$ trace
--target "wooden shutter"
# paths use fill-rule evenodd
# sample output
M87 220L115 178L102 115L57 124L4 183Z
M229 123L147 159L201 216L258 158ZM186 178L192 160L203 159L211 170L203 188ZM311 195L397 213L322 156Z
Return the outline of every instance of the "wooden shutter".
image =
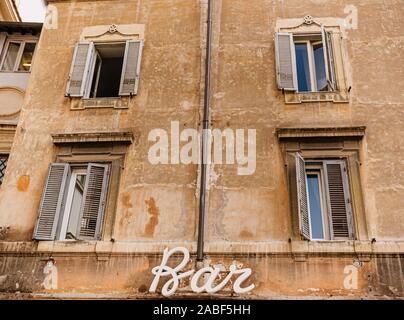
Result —
M326 180L328 203L328 207L330 219L331 234L333 239L353 239L353 221L348 178L346 166L344 161L337 160L333 161L324 161L324 168Z
M334 58L332 42L332 34L329 32L325 31L325 29L323 25L321 28L322 36L323 48L325 67L325 69L327 80L330 90L335 91L336 89L336 82L335 73Z
M311 236L310 223L308 203L307 189L306 182L306 174L305 163L304 159L299 155L301 154L296 153L296 169L297 191L298 204L299 226L301 235L306 239L310 240Z
M67 96L76 97L83 97L86 89L90 71L91 67L91 62L94 56L94 44L91 42L79 42L76 46L70 71L66 94Z
M136 95L138 91L140 71L140 65L142 53L143 45L143 41L127 41L126 44L124 60L122 71L119 93L120 96L127 96Z
M33 238L39 240L47 240L51 241L55 239L59 219L64 208L65 193L70 174L70 169L68 164L53 163L49 167L48 174L41 201Z
M109 176L109 165L98 164L90 163L88 166L82 204L79 219L79 231L78 233L79 239L93 239L95 240L100 239L101 228L105 209Z
M296 60L296 56L294 43L293 38L293 34L285 33L276 33L275 38L276 61L277 73L277 81L279 89L283 89L289 91L297 91L297 81Z

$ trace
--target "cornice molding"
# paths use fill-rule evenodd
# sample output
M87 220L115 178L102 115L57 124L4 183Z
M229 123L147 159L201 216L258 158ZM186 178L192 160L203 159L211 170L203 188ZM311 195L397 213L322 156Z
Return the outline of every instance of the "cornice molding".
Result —
M276 133L279 140L286 139L311 138L321 138L326 137L330 138L337 137L356 137L361 138L365 135L366 127L364 126L359 126L355 127L334 127L312 128L276 128Z
M128 131L129 132L106 132L84 133L71 133L53 134L51 135L54 143L55 144L84 143L114 142L119 143L132 144L134 140L134 136L133 133Z

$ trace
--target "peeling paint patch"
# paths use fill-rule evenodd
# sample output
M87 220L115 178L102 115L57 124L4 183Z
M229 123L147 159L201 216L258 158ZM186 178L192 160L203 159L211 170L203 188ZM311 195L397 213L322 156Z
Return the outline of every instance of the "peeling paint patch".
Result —
M254 236L250 231L246 230L243 230L241 231L239 236L242 238L252 238Z
M22 175L18 180L17 185L17 190L21 192L26 192L28 189L30 182L30 176L26 175Z
M155 199L151 197L150 199L145 201L148 207L147 209L150 216L149 220L145 227L145 236L150 237L154 235L155 228L159 221L159 217L160 213L159 209L156 205Z

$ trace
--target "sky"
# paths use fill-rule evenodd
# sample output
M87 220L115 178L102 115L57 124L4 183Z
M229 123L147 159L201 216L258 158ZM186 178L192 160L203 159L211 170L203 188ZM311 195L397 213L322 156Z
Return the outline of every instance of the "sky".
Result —
M44 21L45 13L45 8L44 1L42 0L15 0L15 4L16 3L19 10L19 12L23 22L42 22Z

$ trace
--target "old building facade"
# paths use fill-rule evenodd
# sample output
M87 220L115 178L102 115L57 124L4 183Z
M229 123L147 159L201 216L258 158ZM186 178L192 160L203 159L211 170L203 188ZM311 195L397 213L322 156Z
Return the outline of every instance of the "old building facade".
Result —
M244 285L254 284L254 289L246 294L235 294L229 284L215 295L238 298L404 297L404 215L402 215L404 176L401 174L404 43L400 32L404 28L402 18L404 7L400 0L211 0L212 28L210 41L207 36L208 0L48 0L55 25L48 24L42 32L0 195L0 291L7 297L17 292L38 297L159 297L162 281L156 293L148 292L154 276L150 270L160 264L164 248L188 247L192 259L187 268L194 267L198 244L201 164L183 162L183 154L177 154L175 146L185 146L190 130L202 128L206 84L205 56L207 43L210 42L210 128L230 132L244 129L246 140L255 148L254 165L242 175L239 165L213 163L207 167L203 263L205 266L220 266L224 275L234 263L239 268L251 268L251 276ZM164 135L156 135L156 129L167 132L168 164L153 163L150 150ZM192 293L186 280L176 294L205 296L207 293ZM247 140L247 130L254 130L256 139ZM160 148L160 161L165 148Z

